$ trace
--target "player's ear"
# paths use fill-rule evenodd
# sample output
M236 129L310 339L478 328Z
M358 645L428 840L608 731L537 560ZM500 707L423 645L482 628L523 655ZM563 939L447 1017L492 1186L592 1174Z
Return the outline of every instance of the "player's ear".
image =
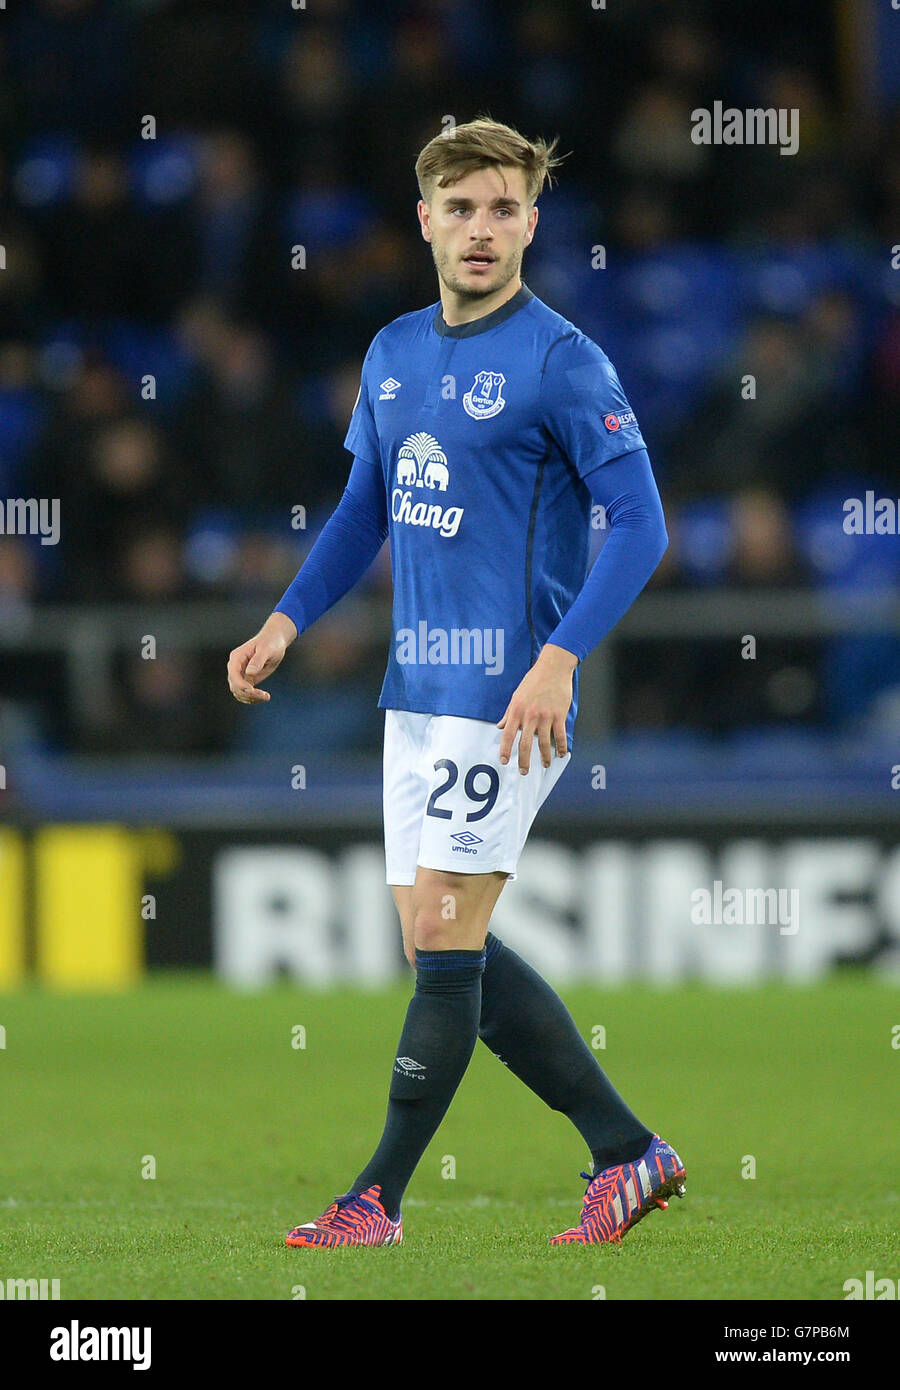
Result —
M427 242L431 242L430 213L428 205L421 199L417 205L417 211L423 238Z
M537 205L534 205L531 210L528 227L525 238L524 245L527 246L531 244L535 233L539 215Z

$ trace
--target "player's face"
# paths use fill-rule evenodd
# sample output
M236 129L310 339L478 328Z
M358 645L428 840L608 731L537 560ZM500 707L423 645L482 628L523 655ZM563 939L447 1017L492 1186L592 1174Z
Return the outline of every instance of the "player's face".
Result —
M418 209L424 238L431 244L436 269L443 284L462 299L477 300L496 295L520 276L523 251L533 238L539 211L528 202L524 172L514 167L478 170L449 187L435 189L431 205L419 202Z

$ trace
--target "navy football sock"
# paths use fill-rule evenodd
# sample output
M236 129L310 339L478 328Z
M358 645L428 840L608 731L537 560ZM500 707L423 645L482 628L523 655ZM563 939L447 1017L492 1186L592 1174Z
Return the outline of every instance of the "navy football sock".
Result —
M583 1136L594 1160L594 1173L614 1164L635 1161L646 1151L654 1135L633 1114L603 1072L559 996L537 972L490 932L487 937L479 1036L503 1063L549 1106L567 1116Z
M485 957L484 950L416 951L416 988L409 1005L393 1069L385 1129L375 1153L351 1188L357 1193L376 1183L381 1185L381 1203L390 1219L396 1220L403 1193L423 1153L441 1123L469 1063L477 1040Z

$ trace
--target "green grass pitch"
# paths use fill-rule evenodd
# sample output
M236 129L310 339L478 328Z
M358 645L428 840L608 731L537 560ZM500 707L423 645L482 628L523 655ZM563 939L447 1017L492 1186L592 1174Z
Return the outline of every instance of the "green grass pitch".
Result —
M678 1148L687 1166L687 1197L643 1221L619 1247L548 1247L547 1238L578 1218L587 1153L568 1121L548 1110L480 1045L447 1118L414 1176L404 1204L405 1243L399 1248L298 1252L282 1244L287 1229L318 1214L355 1177L381 1132L390 1066L409 991L319 993L283 984L255 995L230 992L203 975L162 974L119 999L56 996L36 989L0 997L7 1046L0 1052L0 1278L60 1278L62 1299L434 1299L471 1300L838 1299L848 1278L900 1277L896 1259L900 1188L897 1164L899 1051L892 1047L892 1028L900 1022L900 991L870 977L851 973L805 989L579 988L564 993L586 1038L601 1023L607 1044L597 1057L638 1114Z

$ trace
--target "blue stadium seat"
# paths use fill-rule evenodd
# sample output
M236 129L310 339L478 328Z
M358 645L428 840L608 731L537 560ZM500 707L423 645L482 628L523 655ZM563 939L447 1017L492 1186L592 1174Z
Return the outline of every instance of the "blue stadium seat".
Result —
M132 188L136 201L149 210L157 210L187 201L196 191L199 163L197 139L191 136L164 136L151 140L141 140L134 143L129 154L129 170L132 181Z
M26 479L28 455L36 442L48 412L46 400L34 389L0 389L0 495L5 498L29 494Z
M794 512L801 550L822 588L869 612L875 604L892 601L900 588L900 549L896 535L848 534L844 529L844 503L850 498L858 498L864 503L867 490L879 497L885 494L871 480L847 477L842 486L832 486L808 497ZM826 643L821 666L826 713L833 722L856 720L865 715L881 692L900 685L900 638L894 633L861 633L834 637Z
M703 499L685 504L680 510L678 527L680 560L683 569L690 581L697 585L718 584L724 581L733 546L733 536L727 501L716 499Z
M689 244L613 260L606 269L580 276L578 321L585 331L597 339L614 362L641 419L650 428L674 425L702 397L724 355L735 345L742 326L736 264L731 254L717 247Z
M191 359L168 328L149 326L139 321L121 318L105 322L99 331L99 339L107 358L122 374L137 395L140 391L143 379L150 374L156 379L156 400L144 402L149 409L157 409L164 415L170 414L178 405L189 386L192 367Z
M612 267L609 292L614 310L623 318L639 322L696 322L698 317L705 322L733 328L739 319L737 264L732 254L719 247L688 243L671 245L651 252L626 257Z
M742 253L737 260L741 294L746 311L751 314L766 313L793 315L803 312L817 294L832 288L855 289L864 273L862 258L859 253L833 243L785 247L776 252L755 250Z
M852 571L854 563L854 539L842 531L842 503L849 493L841 489L830 489L807 497L793 509L794 530L802 558L819 583L824 585L838 581Z
M321 250L340 248L349 244L361 237L371 228L375 213L369 199L358 190L347 187L298 190L286 202L283 213L283 224L286 235L306 247Z
M884 588L900 584L900 546L895 535L855 535L844 531L845 503L853 497L865 502L865 493L870 490L879 498L884 492L870 480L847 477L842 485L833 485L807 497L794 510L795 529L803 557L823 587L847 589Z
M236 514L224 510L206 509L195 516L185 538L185 563L188 574L194 582L204 585L214 585L222 581L228 573L239 542L243 526L243 519Z
M17 202L31 210L52 208L71 198L79 151L78 141L62 133L30 139L26 142L12 169L11 186Z

